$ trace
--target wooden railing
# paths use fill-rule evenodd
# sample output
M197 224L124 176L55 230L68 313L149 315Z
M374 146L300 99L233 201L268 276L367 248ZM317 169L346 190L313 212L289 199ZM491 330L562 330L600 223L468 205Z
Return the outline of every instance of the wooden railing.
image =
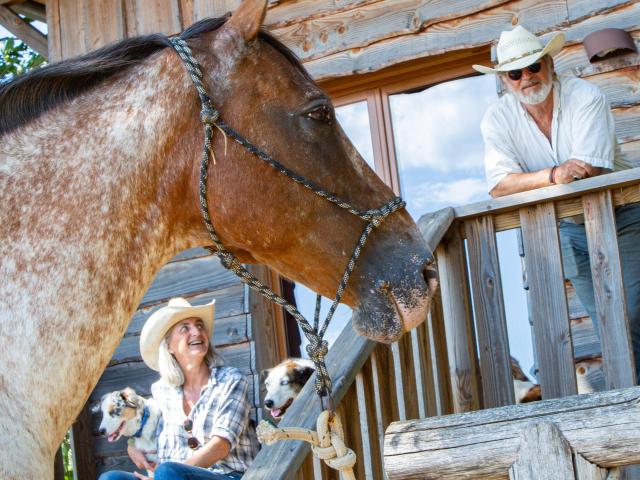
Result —
M615 228L614 208L619 205L640 201L640 169L634 169L438 212L420 219L419 225L430 245L435 246L441 289L427 321L392 347L374 344L356 335L350 327L346 328L331 349L327 361L335 386L335 398L346 429L347 442L358 454L357 477L363 479L381 479L385 477L383 466L384 433L390 423L514 404L514 397L504 304L495 232L521 227L529 294L528 301L543 398L563 397L577 393L574 358L557 224L559 219L584 213L591 258L597 309L599 313L606 389L627 387L636 384ZM244 479L338 479L337 475L311 458L307 444L285 442L262 450ZM312 428L321 408L310 381L281 423ZM398 432L410 424L394 424L393 431ZM406 478L391 468L392 478ZM441 478L423 475L426 469L414 478ZM618 459L611 464L622 465L625 461Z

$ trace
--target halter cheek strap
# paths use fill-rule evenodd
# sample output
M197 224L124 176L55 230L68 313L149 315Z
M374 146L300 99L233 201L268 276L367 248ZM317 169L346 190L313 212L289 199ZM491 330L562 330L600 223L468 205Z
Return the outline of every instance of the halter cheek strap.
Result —
M378 209L360 210L330 192L323 190L313 182L289 169L243 137L222 120L204 86L202 70L186 42L178 37L172 37L168 40L182 60L195 86L201 101L201 110L200 119L205 129L204 146L201 159L199 192L201 213L215 248L208 247L210 251L219 257L223 266L231 270L246 284L267 298L284 308L296 319L308 340L307 351L316 368L316 391L320 397L323 409L333 410L333 402L331 397L332 383L325 365L324 358L328 351L328 342L323 339L325 332L342 297L354 268L369 235L388 216L406 205L402 198L396 197ZM319 322L321 295L317 296L313 328L295 306L274 292L249 272L232 253L227 250L219 239L210 218L207 199L207 174L214 126L254 155L287 177L321 197L367 222L360 236L339 284L335 298L321 328Z

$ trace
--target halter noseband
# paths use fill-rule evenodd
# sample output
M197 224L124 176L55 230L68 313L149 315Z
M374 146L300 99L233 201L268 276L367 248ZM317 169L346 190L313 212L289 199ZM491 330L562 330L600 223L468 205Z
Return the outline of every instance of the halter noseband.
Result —
M360 210L330 192L322 190L319 186L294 172L251 143L221 120L218 110L214 108L203 82L203 77L199 62L195 59L190 48L184 40L178 37L170 37L169 41L182 60L195 86L201 101L200 121L204 124L205 134L200 170L199 196L201 213L215 248L206 247L213 253L219 257L223 266L231 270L246 284L267 298L286 309L298 322L309 342L306 348L310 358L316 366L316 391L320 397L323 408L333 412L332 383L324 362L324 358L328 351L328 343L323 337L346 288L349 279L369 235L374 228L380 225L385 218L407 204L398 196L378 209ZM320 330L319 321L321 296L317 295L313 329L295 306L274 292L249 272L232 253L225 248L218 237L210 218L206 190L208 165L214 126L253 154L290 179L367 222L365 228L360 236L337 289L336 295ZM323 397L327 397L327 404L323 404Z

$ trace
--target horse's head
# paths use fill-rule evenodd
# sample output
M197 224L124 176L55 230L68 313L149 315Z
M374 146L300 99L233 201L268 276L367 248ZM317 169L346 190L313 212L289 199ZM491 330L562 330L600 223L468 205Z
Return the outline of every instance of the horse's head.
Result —
M362 210L377 208L393 199L394 194L365 163L338 124L330 100L284 47L259 29L266 10L266 0L246 0L220 29L188 40L203 66L205 80L223 120L255 145L292 170ZM276 171L233 141L225 142L224 136L214 129L215 164L210 164L208 193L212 219L225 246L243 261L264 263L290 278L306 285L325 296L333 298L343 272L366 222L322 198ZM404 209L391 215L372 233L356 266L343 300L355 310L354 325L359 332L372 339L387 342L397 340L403 332L421 323L426 317L430 298L436 286L429 267L433 259L413 220Z

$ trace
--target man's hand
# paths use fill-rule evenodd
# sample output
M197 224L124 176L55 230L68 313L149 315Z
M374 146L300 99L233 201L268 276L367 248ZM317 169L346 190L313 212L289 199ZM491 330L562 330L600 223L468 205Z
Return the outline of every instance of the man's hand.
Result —
M133 446L129 445L127 449L127 453L137 468L141 469L145 469L148 471L153 471L155 468L155 463L147 460L146 456L143 451L138 449Z
M592 166L588 163L574 159L570 159L565 162L556 168L554 175L555 184L564 184L572 182L576 180L582 179L597 175L600 173L598 168Z

